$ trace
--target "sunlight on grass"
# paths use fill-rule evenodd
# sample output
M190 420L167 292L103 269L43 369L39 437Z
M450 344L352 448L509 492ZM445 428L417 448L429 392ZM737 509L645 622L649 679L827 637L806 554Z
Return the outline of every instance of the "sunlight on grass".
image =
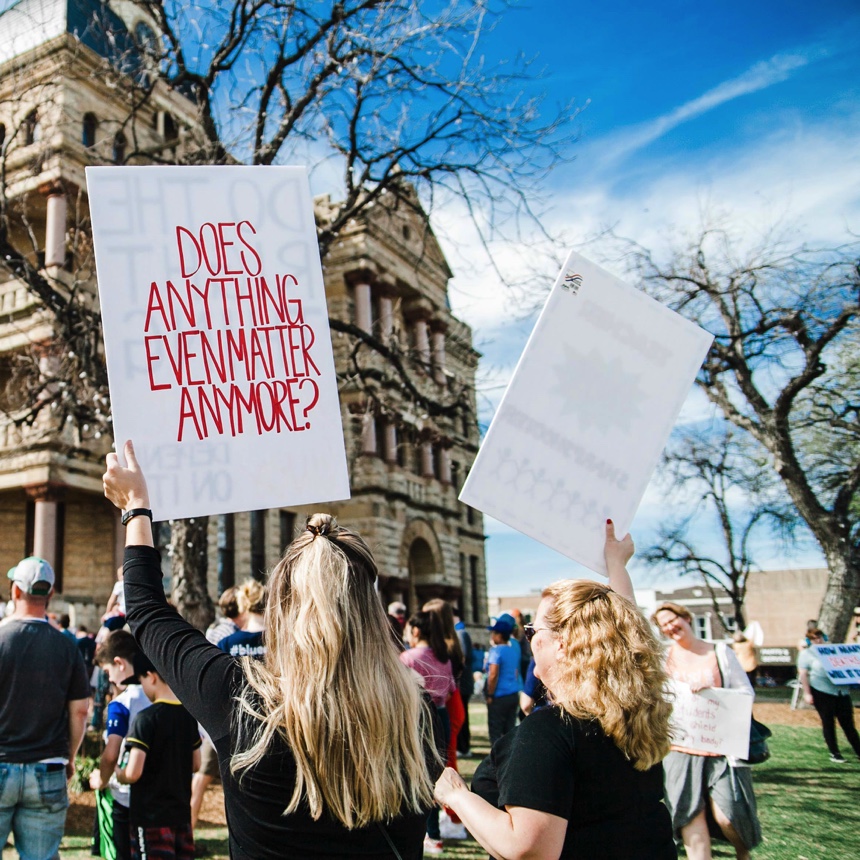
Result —
M752 769L765 842L753 854L755 860L846 860L860 856L860 765L853 756L843 765L831 764L819 729L773 725L774 735L771 742L772 759ZM489 750L486 725L486 709L481 703L470 704L473 757L460 762L460 771L468 781L481 759ZM211 860L227 860L227 831L225 826L205 825L197 831L197 841ZM91 857L89 832L80 832L65 836L61 850L63 860L84 860ZM485 860L487 853L473 841L447 840L444 856L455 860ZM734 853L725 842L714 845L714 858L732 858ZM18 855L8 847L2 854L3 860L12 860Z

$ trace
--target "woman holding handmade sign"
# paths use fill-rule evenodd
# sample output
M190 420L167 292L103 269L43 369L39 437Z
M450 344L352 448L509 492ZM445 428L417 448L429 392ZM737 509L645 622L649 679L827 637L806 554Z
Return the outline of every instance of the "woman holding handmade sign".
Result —
M841 689L831 681L817 653L812 646L824 645L826 641L824 633L816 627L808 632L807 638L811 647L802 651L798 657L797 668L806 703L814 706L821 720L824 739L830 753L830 761L839 764L847 762L839 750L835 726L837 720L855 753L860 757L860 736L854 724L853 703L847 687Z
M658 645L647 622L633 602L633 590L625 567L634 550L631 538L616 541L612 524L607 522L605 552L610 586L588 580L565 580L544 590L534 624L523 626L532 646L536 674L548 688L553 704L530 714L521 725L502 737L475 773L471 792L455 770L447 768L436 785L437 801L454 810L474 837L494 858L623 858L627 860L662 860L676 857L669 815L663 801L663 772L660 761L668 750L670 706L664 696L665 675Z
M673 826L681 834L689 860L711 860L711 852L709 822L713 821L735 850L739 860L747 860L750 850L762 841L749 767L737 760L710 752L674 745L664 762L666 777L666 800L672 814ZM723 643L711 644L696 638L693 632L691 613L683 606L673 603L663 603L651 617L671 643L666 660L667 671L673 680L688 685L694 693L709 688L735 689L753 695L749 680L733 651Z
M115 454L108 455L104 484L106 496L126 513L127 543L124 567L128 621L142 648L189 711L205 727L217 752L224 790L232 858L349 857L419 860L432 793L425 752L431 732L418 687L398 658L375 586L376 566L365 542L323 513L310 517L306 530L290 544L269 578L265 624L266 660L236 659L214 646L165 602L159 555L153 548L148 491L130 442L125 444L126 469L119 464Z

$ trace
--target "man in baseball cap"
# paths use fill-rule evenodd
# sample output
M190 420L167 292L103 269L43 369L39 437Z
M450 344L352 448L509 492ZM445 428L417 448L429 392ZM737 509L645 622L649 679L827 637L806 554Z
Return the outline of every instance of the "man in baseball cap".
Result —
M8 572L15 610L0 626L0 753L0 784L6 786L0 797L0 846L5 844L10 828L14 833L15 845L19 855L44 860L56 856L63 833L68 803L66 781L74 772L74 758L84 734L90 683L77 645L49 624L46 617L48 603L53 592L55 576L50 564L41 558L26 558Z
M8 571L7 576L26 594L36 596L45 597L51 594L55 583L55 574L50 564L41 558L29 557L24 559Z

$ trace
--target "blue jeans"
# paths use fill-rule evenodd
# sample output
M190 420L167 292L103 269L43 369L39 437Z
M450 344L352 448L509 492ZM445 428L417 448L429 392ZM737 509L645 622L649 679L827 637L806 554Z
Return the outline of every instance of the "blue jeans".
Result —
M63 765L36 763L23 764L0 762L0 846L5 845L10 829L14 835L15 847L21 860L49 860L57 856L64 830L68 800L65 769Z

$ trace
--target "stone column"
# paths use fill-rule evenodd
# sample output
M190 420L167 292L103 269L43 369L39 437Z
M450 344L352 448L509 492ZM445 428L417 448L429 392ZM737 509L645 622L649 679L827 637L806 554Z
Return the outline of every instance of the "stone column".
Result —
M387 421L385 425L384 454L386 462L390 464L397 464L397 432L395 423L392 421Z
M439 448L439 460L440 470L439 479L444 483L450 485L452 482L451 463L450 451L446 448Z
M57 535L57 501L45 499L36 499L35 504L34 533L34 543L33 554L49 562L52 566L56 566L57 549L56 545Z
M431 354L427 320L417 319L414 324L416 353L419 359L426 367L430 366Z
M393 301L391 297L387 295L380 296L380 336L383 341L387 343L392 337L394 324L393 313Z
M47 483L39 485L24 487L28 497L34 501L35 508L33 540L33 555L45 559L56 570L59 554L58 539L58 504L62 497L63 486ZM61 583L57 582L57 591L61 590Z
M64 266L66 257L66 238L67 204L65 194L60 190L54 190L49 193L47 201L45 247L45 267L58 266Z
M373 414L365 414L362 418L361 449L364 455L373 455L377 454L377 442L375 421Z
M435 477L433 458L433 447L431 442L426 441L421 443L421 469L423 477Z
M445 347L445 332L442 330L435 330L432 334L432 352L433 374L437 383L444 384L446 378L445 373L446 356Z
M372 322L371 286L368 284L357 284L354 288L356 325L363 330L369 333L371 332Z

